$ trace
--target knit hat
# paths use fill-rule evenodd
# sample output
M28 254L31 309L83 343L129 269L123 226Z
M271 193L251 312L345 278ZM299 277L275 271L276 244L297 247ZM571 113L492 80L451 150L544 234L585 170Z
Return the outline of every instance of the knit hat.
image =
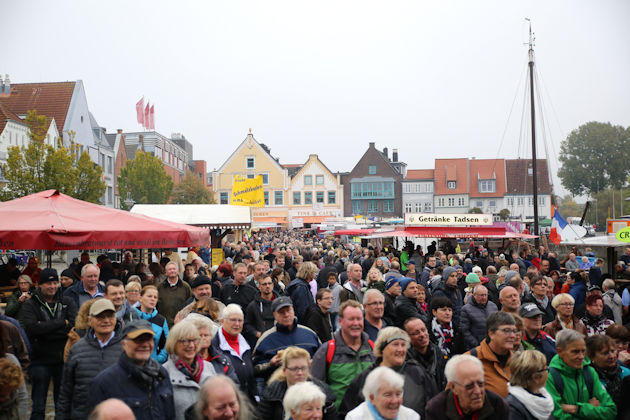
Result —
M192 282L191 286L193 289L198 287L202 285L211 285L211 279L208 277L204 275L200 275L195 278Z
M518 275L518 272L514 270L508 270L505 275L505 283L509 282L511 279L517 275Z
M45 268L40 272L39 279L39 284L41 285L48 282L59 281L57 270L52 268Z
M391 276L386 280L385 285L386 290L388 290L393 286L398 283L399 283L399 278L398 278Z
M481 282L478 275L475 273L470 272L466 277L466 283L469 284L474 284L479 283Z
M442 273L442 277L445 281L452 273L456 273L456 269L450 266L447 266L443 271Z
M402 277L398 279L398 283L400 284L401 288L401 293L405 293L404 292L408 285L412 282L417 282L416 280L408 277Z

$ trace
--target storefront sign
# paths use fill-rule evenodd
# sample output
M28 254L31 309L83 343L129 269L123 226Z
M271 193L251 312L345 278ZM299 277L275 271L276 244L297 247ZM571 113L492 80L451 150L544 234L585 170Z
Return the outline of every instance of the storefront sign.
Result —
M479 226L484 225L491 226L493 223L493 216L490 214L439 214L417 213L406 213L404 219L406 225L415 226Z

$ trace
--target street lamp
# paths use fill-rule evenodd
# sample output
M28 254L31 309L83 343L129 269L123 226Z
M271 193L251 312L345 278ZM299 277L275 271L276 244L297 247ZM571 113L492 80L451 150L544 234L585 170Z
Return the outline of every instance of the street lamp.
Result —
M131 208L135 202L131 196L131 195L130 191L128 191L125 198L124 202L128 208Z

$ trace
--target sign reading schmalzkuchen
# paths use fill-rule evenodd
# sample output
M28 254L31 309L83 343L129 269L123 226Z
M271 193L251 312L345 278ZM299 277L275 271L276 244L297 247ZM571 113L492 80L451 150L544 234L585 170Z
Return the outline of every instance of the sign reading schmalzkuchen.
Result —
M474 225L478 226L483 225L492 225L493 221L493 217L492 214L440 214L418 213L406 213L404 218L406 225L439 226L467 226Z

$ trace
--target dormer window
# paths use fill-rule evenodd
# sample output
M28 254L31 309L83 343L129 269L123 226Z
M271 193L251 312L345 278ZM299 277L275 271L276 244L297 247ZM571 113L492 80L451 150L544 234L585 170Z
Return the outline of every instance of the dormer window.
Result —
M494 193L496 190L496 184L495 180L491 179L493 180L479 180L479 192L482 193Z
M447 181L447 189L456 189L457 187L456 181Z

